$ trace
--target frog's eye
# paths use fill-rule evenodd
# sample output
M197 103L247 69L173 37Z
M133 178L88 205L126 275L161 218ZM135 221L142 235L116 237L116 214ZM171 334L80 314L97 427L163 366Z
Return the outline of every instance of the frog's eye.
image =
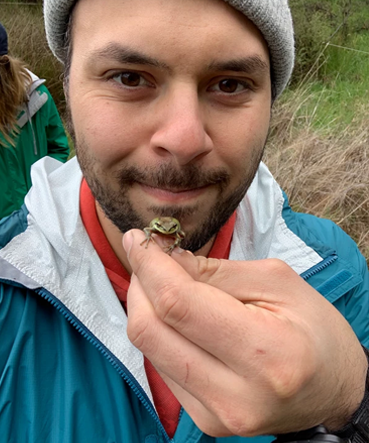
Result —
M178 225L175 223L172 225L167 229L168 233L175 233L178 229Z
M154 228L157 229L161 229L163 228L160 222L161 221L155 221L153 225Z

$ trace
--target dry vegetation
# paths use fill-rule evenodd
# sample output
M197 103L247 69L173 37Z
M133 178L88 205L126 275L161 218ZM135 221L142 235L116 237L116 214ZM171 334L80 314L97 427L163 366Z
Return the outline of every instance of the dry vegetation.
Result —
M335 221L339 226L355 239L364 255L369 259L369 103L366 108L358 109L359 118L339 131L331 129L329 125L318 129L314 126L314 114L302 116L299 111L304 101L313 99L308 86L296 90L288 99L277 104L273 114L272 132L266 151L265 160L275 177L287 194L294 210L309 213Z
M271 135L266 152L265 161L289 197L292 207L297 210L332 219L357 241L364 255L369 259L369 127L368 76L360 57L361 88L357 96L363 98L354 104L355 118L348 124L337 121L337 111L344 107L348 100L331 105L324 90L317 90L315 81L311 78L307 81L298 81L293 90L284 95L274 108ZM0 5L0 16L9 33L9 43L13 53L27 62L35 73L47 79L47 84L62 114L65 109L60 77L61 65L51 56L45 40L40 6L18 6L14 5ZM320 2L316 0L308 2L294 0L297 6L299 2L304 6L316 2L320 13ZM316 29L321 30L326 20L324 16L317 21ZM320 115L328 116L321 125L316 123L320 108ZM337 64L331 71L335 81L338 70L343 68ZM308 32L303 29L299 35L306 36ZM350 61L345 61L344 66L353 66ZM337 55L338 61L342 61L342 52ZM299 66L304 66L308 62L304 59ZM335 88L337 83L327 87ZM303 16L300 23L306 21ZM360 73L357 69L355 77ZM367 48L365 42L363 48Z

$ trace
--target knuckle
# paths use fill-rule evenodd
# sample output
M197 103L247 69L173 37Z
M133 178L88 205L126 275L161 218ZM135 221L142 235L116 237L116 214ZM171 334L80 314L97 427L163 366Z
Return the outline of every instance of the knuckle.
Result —
M200 278L200 280L205 279L209 279L207 278L211 277L219 271L221 264L221 260L212 258L198 257L198 274Z
M182 323L185 319L187 317L188 309L187 303L184 302L184 297L183 290L169 278L158 290L155 300L154 308L158 316L165 322L174 326Z
M228 430L231 435L235 435L247 437L251 437L259 434L263 428L262 418L261 414L257 415L251 411L247 414L243 408L236 407L231 409L225 409L221 417L221 421L224 427Z
M151 322L149 317L145 315L137 315L135 316L131 316L128 318L127 333L129 339L133 345L139 349L144 352L145 349L150 347L149 342L152 336L151 332L150 334L151 326L150 328Z
M311 381L315 371L314 368L314 364L308 362L308 360L301 355L296 355L295 364L292 363L287 365L276 365L277 367L272 370L269 378L271 386L271 390L278 399L283 401L290 400L299 395Z
M264 269L268 275L281 278L282 277L286 277L291 272L291 268L283 261L279 259L269 259L265 260L265 265Z
M299 383L294 374L289 371L285 371L278 374L278 375L273 377L271 381L272 390L278 399L284 399L286 400L293 397L297 392Z

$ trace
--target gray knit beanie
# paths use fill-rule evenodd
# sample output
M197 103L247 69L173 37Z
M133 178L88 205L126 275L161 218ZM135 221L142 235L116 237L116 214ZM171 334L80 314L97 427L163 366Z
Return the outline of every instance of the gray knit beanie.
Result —
M294 61L294 40L292 20L290 10L288 4L288 0L225 0L233 7L241 12L250 20L255 24L262 34L269 48L273 75L273 80L276 96L280 95L286 86L288 82L292 72ZM65 62L64 40L70 13L74 5L79 0L44 0L44 13L46 33L49 45L54 54L60 61Z

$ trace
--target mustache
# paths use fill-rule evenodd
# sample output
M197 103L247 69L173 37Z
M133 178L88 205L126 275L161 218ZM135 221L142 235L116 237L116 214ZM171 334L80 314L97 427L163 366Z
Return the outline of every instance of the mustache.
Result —
M122 187L131 186L135 183L141 183L141 184L157 188L175 191L187 190L199 188L211 185L217 185L224 189L229 184L231 176L224 167L205 171L195 165L186 165L179 169L167 164L163 164L159 166L141 169L135 166L131 166L122 168L117 172L116 177L119 183Z

